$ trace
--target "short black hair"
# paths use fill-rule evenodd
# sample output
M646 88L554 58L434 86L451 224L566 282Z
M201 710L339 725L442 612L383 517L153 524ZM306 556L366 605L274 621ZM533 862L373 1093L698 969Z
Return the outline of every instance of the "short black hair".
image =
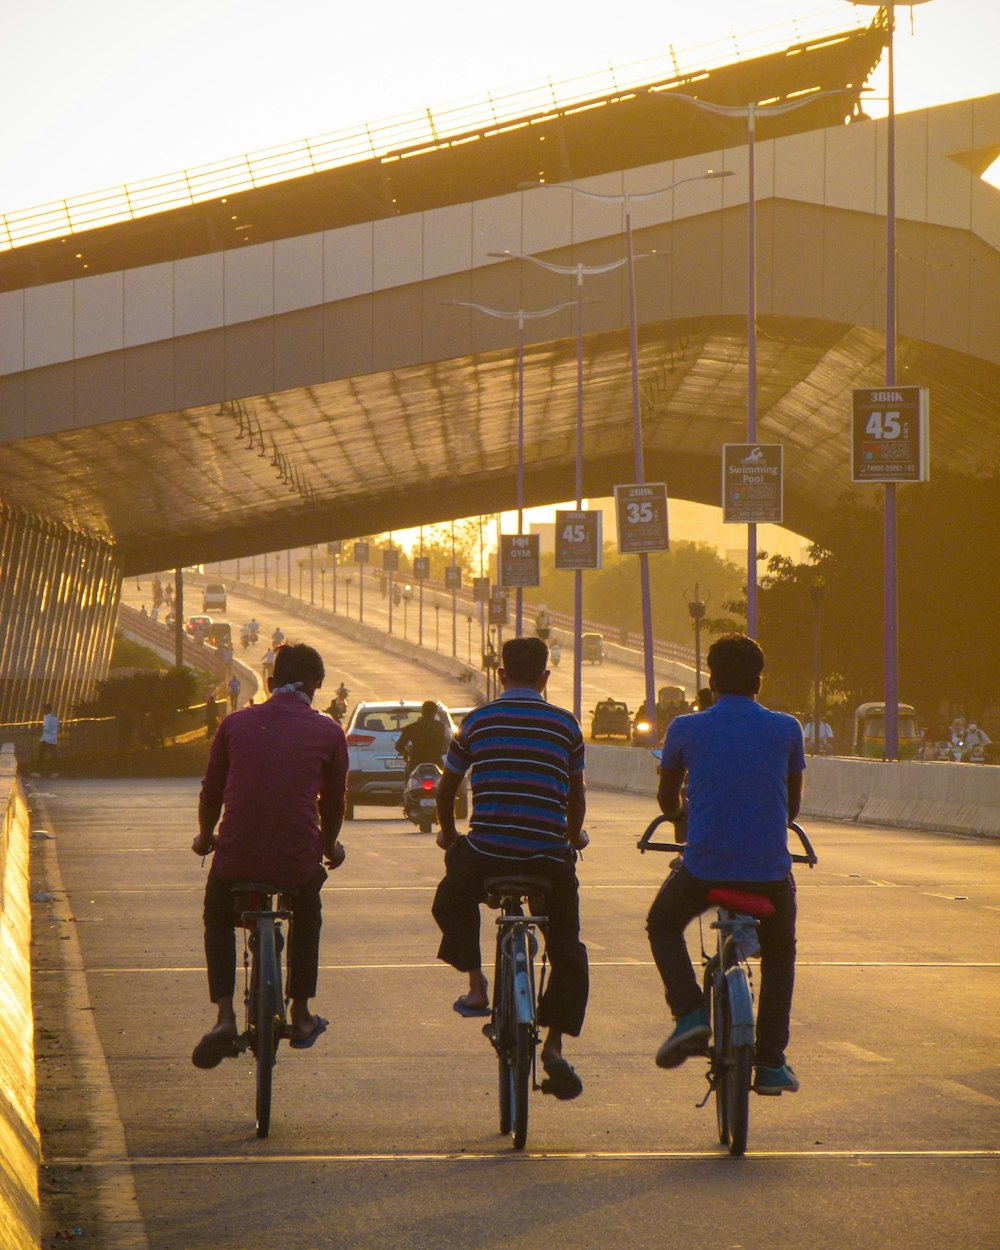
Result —
M743 634L727 633L718 638L708 650L707 663L712 679L712 688L717 694L754 695L759 688L760 677L764 667L764 652L755 640Z
M437 703L433 700L425 700L421 706L421 714L425 717L437 716L438 707Z
M318 686L322 685L325 675L324 663L318 651L306 644L283 644L275 652L273 675L274 686L278 687L296 682Z
M502 650L502 666L507 677L514 682L533 684L539 680L547 668L549 651L544 641L536 637L517 637L504 642Z

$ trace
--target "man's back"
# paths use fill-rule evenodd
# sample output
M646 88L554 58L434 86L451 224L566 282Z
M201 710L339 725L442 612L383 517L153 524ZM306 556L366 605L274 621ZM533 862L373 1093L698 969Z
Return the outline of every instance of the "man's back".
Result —
M667 733L661 767L672 768L682 764L688 770L688 842L683 862L693 876L707 880L761 881L782 879L791 868L787 849L788 775L805 769L802 729L793 716L770 711L746 696L723 695L706 711L675 718Z
M443 758L447 744L447 736L445 728L436 716L428 717L421 716L418 720L405 727L397 741L397 749L401 754L405 754L411 764L430 763L440 763Z
M226 881L261 875L287 885L302 884L314 873L323 853L316 796L343 800L348 761L345 733L333 720L317 712L296 694L277 694L264 703L227 715L215 736L202 789L203 800L225 803L225 811L218 833L214 870Z
M473 808L468 839L472 846L487 853L518 857L537 855L564 856L568 848L566 811L572 774L583 773L584 745L579 725L568 711L554 706L530 689L512 688L497 699L468 713L449 751L447 766L457 772L470 767Z

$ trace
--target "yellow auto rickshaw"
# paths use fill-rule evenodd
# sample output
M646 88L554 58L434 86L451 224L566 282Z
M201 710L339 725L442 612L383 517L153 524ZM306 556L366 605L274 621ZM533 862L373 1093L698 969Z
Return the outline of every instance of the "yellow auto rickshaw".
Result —
M854 719L854 753L862 757L883 759L885 750L885 702L866 702L856 709ZM914 708L908 704L898 703L898 739L899 759L912 759L917 757L919 744L918 724Z

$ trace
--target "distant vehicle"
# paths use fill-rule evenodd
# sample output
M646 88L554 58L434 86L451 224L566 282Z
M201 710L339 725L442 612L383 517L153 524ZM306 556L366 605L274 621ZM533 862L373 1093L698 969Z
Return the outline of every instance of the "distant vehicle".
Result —
M207 634L208 629L212 626L213 622L212 617L205 615L194 615L187 618L184 627L186 633L192 636L195 634L196 628L199 628L204 638Z
M416 825L421 833L430 833L437 822L437 789L443 774L442 768L432 763L424 763L416 766L406 783L403 794L403 806L405 817Z
M468 714L475 709L470 706L469 707L449 708L452 719L456 726L460 727Z
M885 704L881 702L868 702L856 708L854 722L854 754L864 757L882 759L884 755L885 741ZM898 703L898 746L900 759L917 758L919 743L919 729L914 708L908 704Z
M632 726L628 708L625 702L607 698L597 703L592 713L590 738L595 742L600 738L623 738L627 743L630 739Z
M581 640L581 660L592 663L603 664L603 635L595 632L582 633Z
M213 620L205 634L205 641L211 645L219 648L225 646L232 648L232 635L230 623L223 621Z
M225 612L227 608L227 595L225 585L218 583L208 583L203 589L203 611L207 613L215 611Z
M396 752L396 742L403 728L420 719L422 702L418 700L400 700L395 702L360 702L354 706L346 731L349 753L349 775L345 818L354 819L356 805L402 807L403 799L404 759ZM438 717L446 728L448 742L457 728L448 709L438 702ZM468 813L467 783L463 783L456 806L456 815L463 819Z

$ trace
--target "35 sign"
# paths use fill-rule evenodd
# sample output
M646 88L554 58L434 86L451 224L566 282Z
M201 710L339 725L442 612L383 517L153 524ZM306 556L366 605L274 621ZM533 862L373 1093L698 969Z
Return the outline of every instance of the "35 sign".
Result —
M618 548L621 555L669 550L667 491L664 483L641 483L614 486L618 535Z
M556 569L594 569L602 567L602 513L598 510L557 510L555 514L555 550L554 565Z

